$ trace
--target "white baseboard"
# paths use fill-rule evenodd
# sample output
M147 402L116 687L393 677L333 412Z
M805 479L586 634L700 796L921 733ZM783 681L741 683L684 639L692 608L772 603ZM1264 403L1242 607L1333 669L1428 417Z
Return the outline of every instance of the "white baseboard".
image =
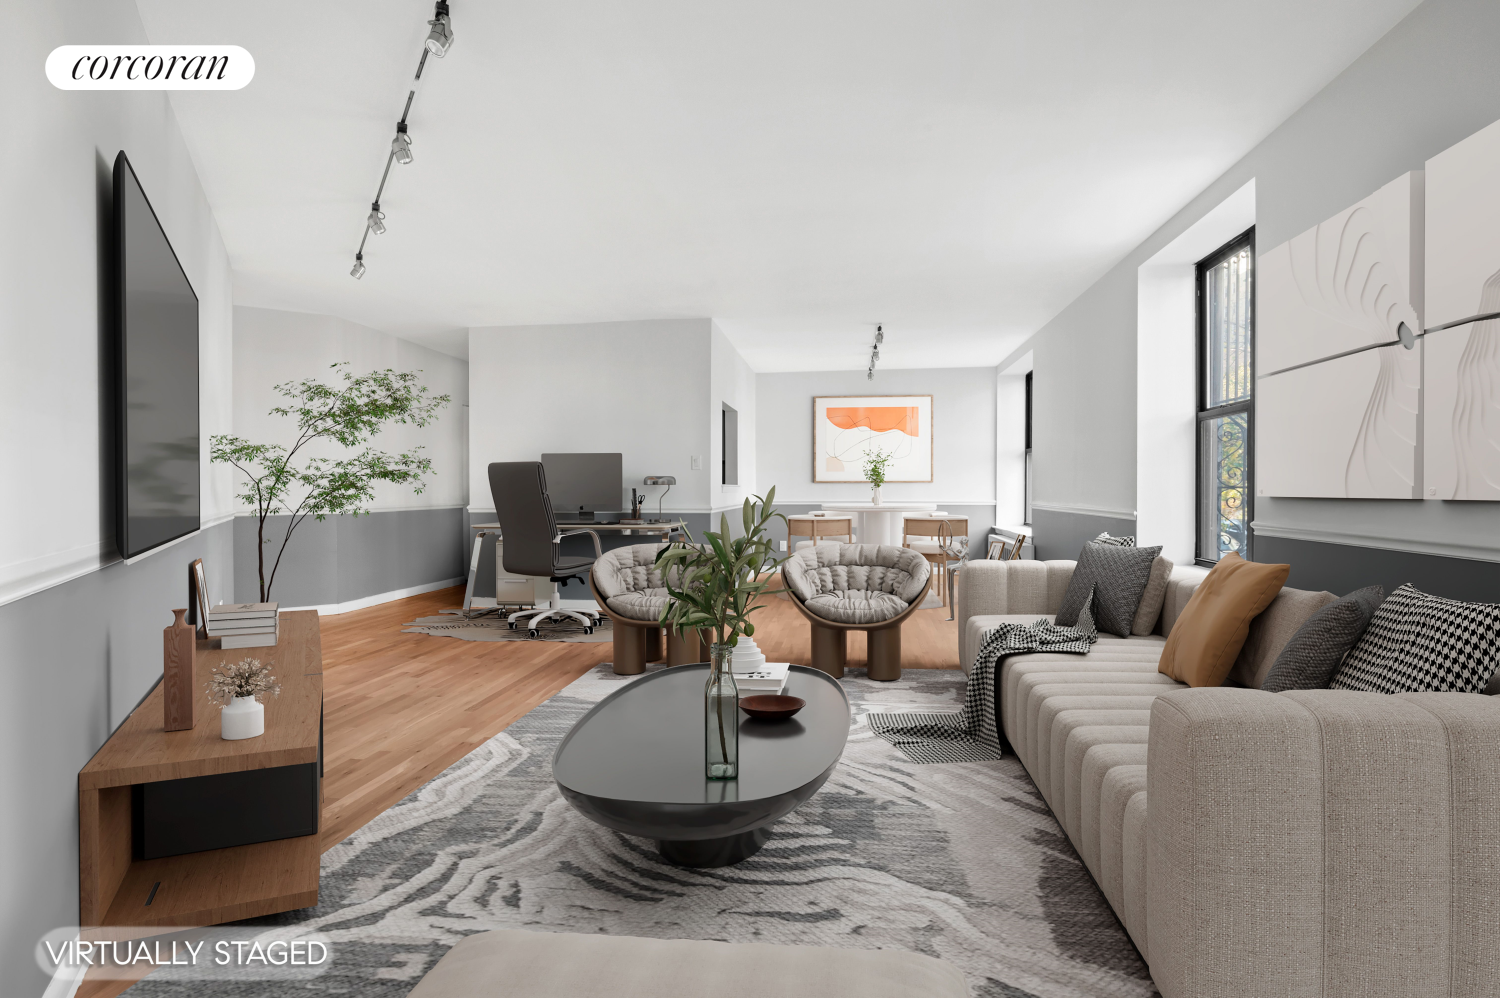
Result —
M284 611L291 610L315 610L321 615L336 615L362 609L408 597L460 585L466 581L465 577L455 578L374 595L343 603L280 608Z

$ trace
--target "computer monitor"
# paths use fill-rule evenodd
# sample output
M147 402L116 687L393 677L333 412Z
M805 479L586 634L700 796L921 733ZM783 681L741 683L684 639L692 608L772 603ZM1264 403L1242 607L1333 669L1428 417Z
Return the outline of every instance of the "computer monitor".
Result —
M617 512L622 509L623 477L623 462L621 453L559 453L541 455L549 496L558 520L590 520L595 512Z

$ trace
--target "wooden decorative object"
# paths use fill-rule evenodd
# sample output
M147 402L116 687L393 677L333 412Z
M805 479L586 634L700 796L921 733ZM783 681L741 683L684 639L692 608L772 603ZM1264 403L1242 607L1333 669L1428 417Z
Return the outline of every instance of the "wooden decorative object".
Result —
M186 608L174 610L175 619L172 625L164 629L164 664L162 686L164 729L168 731L188 730L195 726L194 707L196 696L194 688L197 637L196 628L185 620Z

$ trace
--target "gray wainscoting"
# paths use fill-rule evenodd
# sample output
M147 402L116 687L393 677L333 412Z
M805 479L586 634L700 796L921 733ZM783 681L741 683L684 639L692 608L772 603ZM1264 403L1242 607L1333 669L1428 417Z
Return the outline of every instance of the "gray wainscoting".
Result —
M337 604L462 577L468 568L464 542L464 511L462 507L377 512L361 516L335 516L323 521L309 519L299 524L275 577L270 598L285 607ZM258 600L256 520L248 515L234 520L235 568L235 600L246 602ZM265 548L268 575L290 517L272 517L266 533L274 541Z
M1034 505L1032 515L1037 560L1076 560L1084 544L1106 531L1115 536L1133 535L1137 532L1135 518L1125 518L1108 515L1071 512L1049 509Z
M225 522L126 566L122 561L0 607L0 675L8 708L0 732L0 786L4 786L8 819L0 836L7 859L7 873L0 881L0 921L7 927L0 940L5 994L41 995L47 982L35 966L31 949L42 933L78 918L77 772L161 677L163 629L172 623L172 609L189 606L188 573L192 559L204 559L211 597L228 599L234 550L232 524Z
M1288 585L1299 589L1326 590L1341 595L1374 584L1382 584L1387 595L1406 582L1429 594L1468 601L1500 603L1500 563L1288 538L1256 534L1254 542L1254 561L1265 563L1283 563L1291 565Z

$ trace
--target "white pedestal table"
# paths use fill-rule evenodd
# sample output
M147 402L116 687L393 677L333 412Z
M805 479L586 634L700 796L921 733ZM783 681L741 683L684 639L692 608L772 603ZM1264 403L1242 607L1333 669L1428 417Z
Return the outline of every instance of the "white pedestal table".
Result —
M863 544L876 544L900 546L902 538L902 519L907 513L932 512L938 508L935 502L899 502L884 502L878 506L868 502L836 503L826 503L821 506L824 511L850 515L856 519L857 542Z

